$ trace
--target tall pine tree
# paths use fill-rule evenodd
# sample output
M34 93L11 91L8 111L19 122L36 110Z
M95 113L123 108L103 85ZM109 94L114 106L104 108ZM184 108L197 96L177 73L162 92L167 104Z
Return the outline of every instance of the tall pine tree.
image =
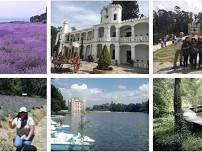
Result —
M120 4L122 7L122 20L126 20L134 18L138 18L139 16L139 6L137 2L138 1L112 1L112 4Z

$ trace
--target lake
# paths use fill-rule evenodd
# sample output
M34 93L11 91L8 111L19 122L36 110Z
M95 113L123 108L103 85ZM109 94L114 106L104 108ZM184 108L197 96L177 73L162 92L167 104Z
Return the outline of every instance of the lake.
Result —
M149 147L149 115L145 113L138 113L140 112L132 113L128 113L108 112L90 112L85 115L85 121L88 122L86 126L85 133L85 135L89 136L95 140L95 145L93 150L106 151L148 151ZM72 127L70 131L72 133L78 133L78 127L81 119L80 115L69 115L69 114L65 116L64 123L69 125Z

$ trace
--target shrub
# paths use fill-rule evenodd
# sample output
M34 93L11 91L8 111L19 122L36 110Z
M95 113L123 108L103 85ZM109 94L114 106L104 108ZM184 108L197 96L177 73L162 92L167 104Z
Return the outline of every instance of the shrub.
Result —
M162 151L160 150L169 151L179 151L181 150L183 141L183 137L179 134L175 134L173 135L167 135L160 137L156 138L154 145L154 150L157 151Z
M106 46L107 45L105 45L102 52L98 62L98 69L105 70L109 70L109 66L111 65L111 56Z
M201 142L202 144L202 138L200 137L195 137L194 136L187 138L187 140L183 143L182 148L183 150L188 151L202 151L202 147Z

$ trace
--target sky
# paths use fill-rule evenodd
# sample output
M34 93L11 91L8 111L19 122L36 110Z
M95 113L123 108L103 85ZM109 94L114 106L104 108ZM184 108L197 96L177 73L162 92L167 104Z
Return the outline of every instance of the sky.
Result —
M118 103L122 103L126 104L133 103L140 103L149 99L149 83L148 79L144 79L138 78L134 79L130 78L120 78L122 79L114 78L77 78L67 79L62 78L58 79L52 79L52 84L56 86L60 91L62 94L64 99L66 100L74 98L78 98L85 101L87 106L97 105L98 104L102 104L113 101L113 102Z
M175 6L177 6L181 7L182 10L193 12L193 13L198 14L198 12L202 12L202 0L154 0L154 10L164 9L167 10L171 10L173 11Z
M62 26L62 24L64 21L68 21L69 22L71 27L76 27L77 29L88 28L100 23L100 13L103 7L107 5L112 2L110 0L106 1L67 1L56 0L52 1L51 9L52 13L52 25L58 27L58 26ZM148 16L148 0L138 0L140 14L145 14L143 15Z
M46 0L1 0L0 3L0 19L12 19L10 20L17 19L28 19L32 16L41 14L45 12L46 10Z

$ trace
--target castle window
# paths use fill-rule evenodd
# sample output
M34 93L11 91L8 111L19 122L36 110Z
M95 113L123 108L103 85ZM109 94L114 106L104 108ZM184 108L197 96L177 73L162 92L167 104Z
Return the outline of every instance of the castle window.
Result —
M117 14L114 14L114 20L117 20Z

